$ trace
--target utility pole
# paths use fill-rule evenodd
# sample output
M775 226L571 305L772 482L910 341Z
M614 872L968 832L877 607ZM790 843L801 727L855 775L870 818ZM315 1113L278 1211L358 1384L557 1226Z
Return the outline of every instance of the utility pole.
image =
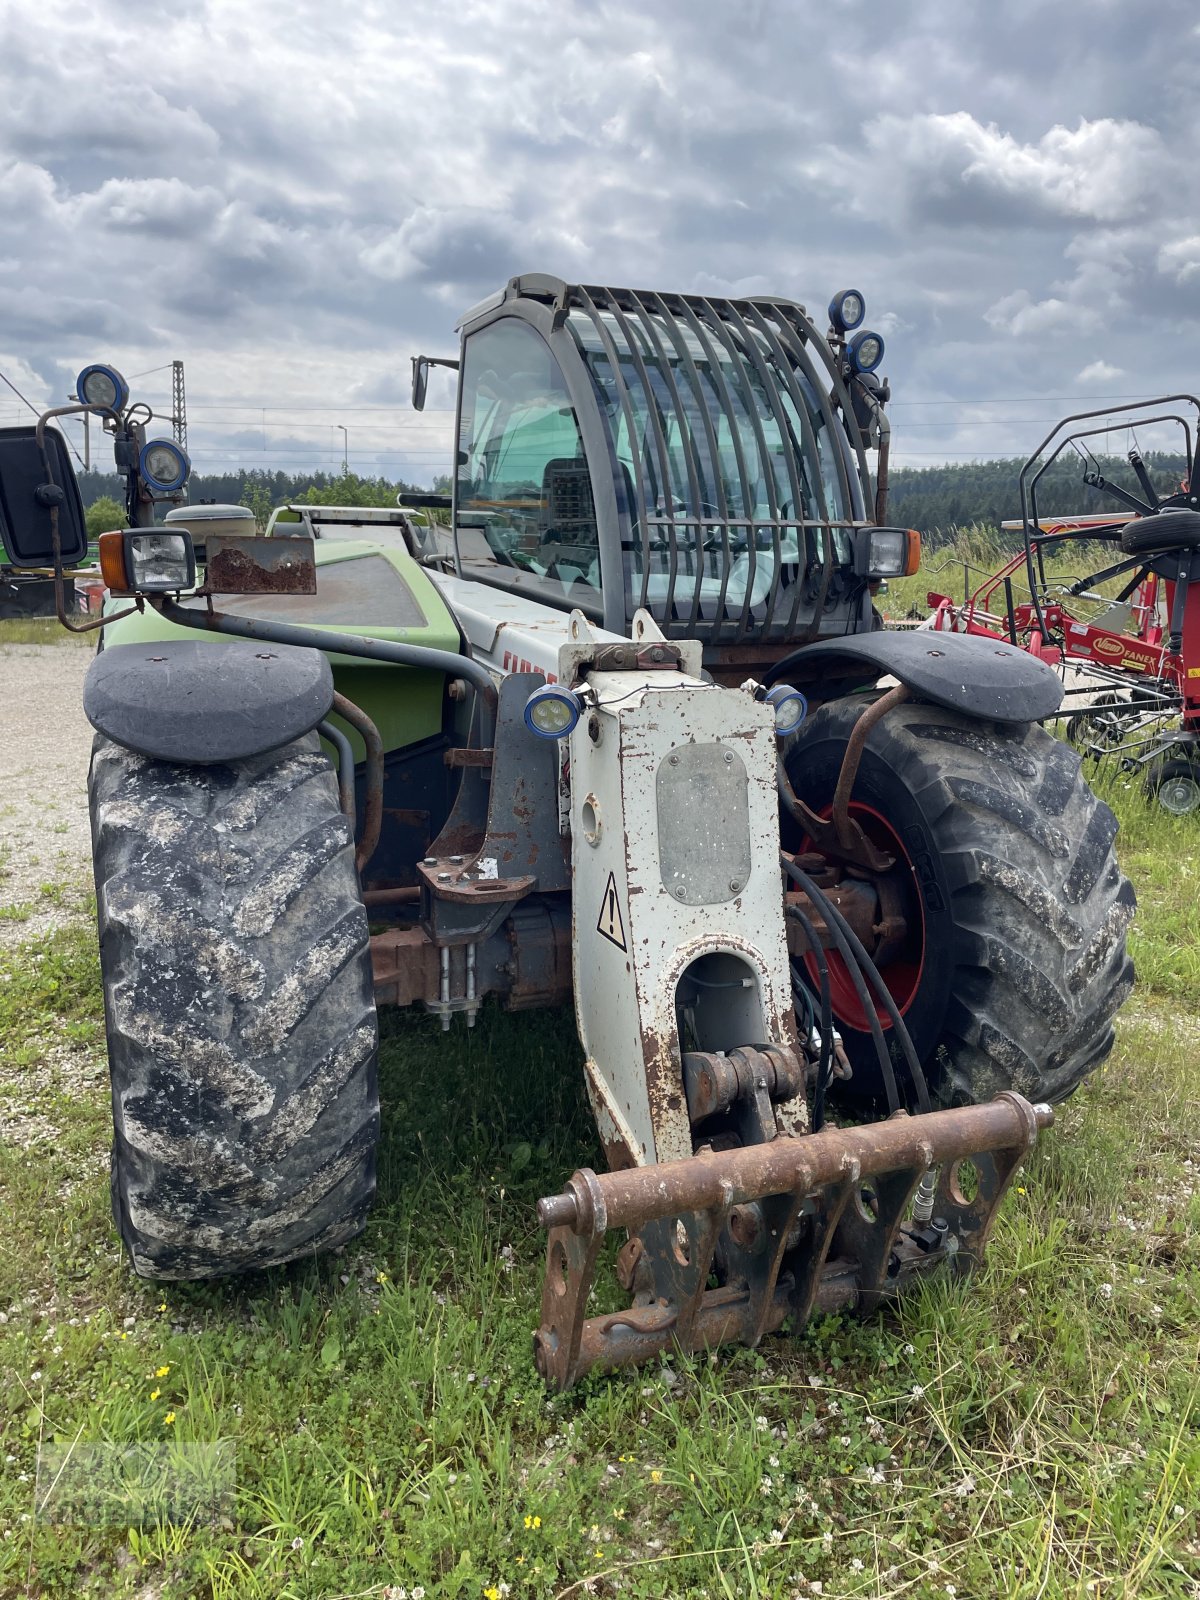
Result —
M187 428L184 365L182 359L174 359L172 363L172 423L174 440L186 453L187 445ZM186 486L183 492L186 498Z
M185 452L187 448L187 430L184 361L176 359L172 363L172 383L173 387L172 408L173 435L176 442Z
M349 472L348 451L348 430L346 426L339 424L337 427L343 432L344 438L344 448L342 469L343 471L343 476L348 476Z

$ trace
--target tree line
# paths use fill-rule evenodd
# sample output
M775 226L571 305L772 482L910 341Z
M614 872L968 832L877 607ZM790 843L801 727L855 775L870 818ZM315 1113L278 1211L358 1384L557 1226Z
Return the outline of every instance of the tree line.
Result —
M934 544L952 541L961 529L998 528L1001 522L1020 516L1018 485L1021 458L954 463L922 468L894 468L889 475L889 522L918 529ZM400 480L325 473L293 474L256 469L232 473L192 475L189 485L189 503L215 502L246 505L263 526L272 508L290 502L391 506L399 492L425 492L422 487ZM1043 513L1076 514L1119 509L1119 503L1083 482L1085 463L1074 453L1055 462L1038 485L1039 508ZM79 477L85 507L107 502L89 516L89 532L104 531L92 523L120 526L123 518L124 483L118 475L88 472ZM1160 495L1177 490L1187 467L1183 456L1153 451L1143 459ZM1131 492L1141 494L1135 476L1124 456L1090 457L1087 465ZM434 492L449 493L449 479L441 476L433 485Z

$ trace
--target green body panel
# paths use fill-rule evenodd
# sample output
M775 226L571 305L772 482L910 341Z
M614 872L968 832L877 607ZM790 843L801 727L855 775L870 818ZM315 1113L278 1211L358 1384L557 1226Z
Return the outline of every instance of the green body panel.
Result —
M456 622L436 589L400 540L335 539L316 541L317 595L315 599L269 596L231 597L227 604L241 615L268 615L303 626L323 626L368 637L408 643L459 653L460 637ZM361 707L378 727L386 751L396 750L443 732L445 675L335 654L330 657L338 690ZM369 622L358 621L346 608L346 595L334 599L332 582L326 583L331 615L322 617L322 573L334 578L333 568L368 559L386 562L403 584L396 624L386 620L390 597L371 581L373 610L363 610ZM221 634L204 635L168 622L150 608L104 628L105 648L163 640L206 637L220 644ZM361 738L347 727L358 761L365 753ZM122 610L128 601L109 599L106 611ZM339 572L338 580L353 576L348 572Z

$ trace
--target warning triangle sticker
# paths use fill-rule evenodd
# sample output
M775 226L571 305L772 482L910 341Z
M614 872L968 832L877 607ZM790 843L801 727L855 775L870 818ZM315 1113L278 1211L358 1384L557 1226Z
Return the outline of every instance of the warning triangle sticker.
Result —
M604 893L597 925L598 932L625 953L627 948L614 873L610 872Z

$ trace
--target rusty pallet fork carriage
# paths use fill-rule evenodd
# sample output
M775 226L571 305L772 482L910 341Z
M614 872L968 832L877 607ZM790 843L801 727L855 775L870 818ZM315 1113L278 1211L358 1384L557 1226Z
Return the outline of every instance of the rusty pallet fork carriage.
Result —
M703 1150L689 1161L599 1175L586 1168L575 1173L562 1193L539 1202L539 1219L549 1232L540 1326L534 1338L538 1370L549 1386L565 1390L594 1368L609 1369L643 1361L671 1347L687 1351L734 1341L754 1346L789 1320L799 1329L813 1313L852 1308L865 1315L941 1262L964 1274L979 1264L1000 1202L1021 1159L1053 1117L1052 1109L1007 1092L986 1106L957 1108L911 1119L902 1110L883 1123L786 1138L719 1154ZM611 1228L631 1229L621 1265L622 1284L635 1292L633 1305L623 1312L586 1316L600 1251ZM744 1285L708 1288L718 1243L726 1229L744 1253ZM664 1282L647 1283L638 1266L650 1253L668 1264ZM969 1159L977 1180L970 1196L960 1184L960 1168Z

